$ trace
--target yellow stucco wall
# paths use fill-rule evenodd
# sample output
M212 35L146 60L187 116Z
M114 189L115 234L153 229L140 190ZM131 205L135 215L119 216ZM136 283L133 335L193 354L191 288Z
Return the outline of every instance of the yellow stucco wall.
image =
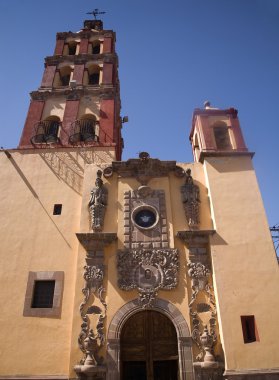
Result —
M0 358L1 366L0 375L23 375L68 375L73 311L73 295L75 291L75 284L78 244L75 234L79 229L84 172L84 162L108 162L115 157L113 151L94 148L85 150L69 149L52 150L10 151L11 156L10 160L2 150L0 154L1 179L0 183L1 205L0 221L1 229L1 255L0 278L2 311L0 318L1 324L0 335L1 345ZM23 317L23 309L28 276L29 271L64 271L65 276L61 318ZM55 203L62 203L62 214L57 216L52 215Z
M271 238L263 205L254 170L250 157L216 157L206 159L204 163L205 174L207 181L212 209L212 217L216 233L211 240L211 251L214 274L214 282L221 336L226 362L226 369L278 368L279 358L277 347L277 323L279 319L279 303L278 299L279 287L278 265ZM240 316L254 315L259 336L259 341L244 345Z
M73 369L82 356L77 344L81 322L79 307L83 299L82 289L84 284L83 275L86 254L76 237L76 232L90 232L88 205L91 190L94 186L97 170L105 168L115 157L113 150L102 148L87 148L65 149L56 150L52 149L11 151L12 159L8 158L2 150L0 154L0 168L2 175L0 184L1 204L0 222L1 226L1 254L0 281L2 305L0 339L6 345L1 345L0 358L1 363L0 376L10 375L60 375L75 377ZM195 182L200 188L201 203L200 230L216 229L216 234L211 237L211 250L215 292L221 336L227 369L256 368L272 368L278 366L275 333L279 312L278 295L278 267L254 171L249 157L220 157L206 159L204 164L177 164L185 170L190 168ZM104 286L106 290L107 316L105 323L106 330L119 307L138 297L137 291L122 291L117 286L116 251L123 248L123 211L124 191L136 189L141 185L133 178L124 179L115 174L103 181L108 191L108 201L103 232L117 232L118 241L105 248L105 273ZM190 322L188 305L190 284L187 283L187 271L188 249L176 236L178 231L188 230L181 199L180 188L185 181L171 173L165 177L151 179L148 184L151 188L165 191L169 240L171 248L178 248L180 257L179 286L173 291L160 291L158 296L171 302L180 310L189 326ZM64 271L65 277L61 318L22 317L28 271ZM248 344L243 343L240 315L255 315L260 341ZM63 203L62 216L52 216L54 203ZM17 353L17 365L13 365L15 349Z

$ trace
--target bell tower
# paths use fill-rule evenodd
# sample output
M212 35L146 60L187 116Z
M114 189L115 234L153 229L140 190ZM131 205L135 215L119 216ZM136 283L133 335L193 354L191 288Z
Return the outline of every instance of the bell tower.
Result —
M192 127L189 139L191 143L195 162L203 162L206 157L230 156L251 155L245 144L238 119L238 112L235 108L224 109L212 108L209 101L204 103L205 109L195 109L193 114L192 123Z
M53 55L45 58L45 68L41 84L37 91L31 92L31 100L25 124L19 145L19 149L30 148L41 148L52 147L59 148L84 146L89 147L99 146L114 147L116 160L120 160L122 151L119 84L118 73L118 58L115 52L115 33L111 30L104 30L102 20L84 20L84 28L77 32L63 32L57 33L55 50Z

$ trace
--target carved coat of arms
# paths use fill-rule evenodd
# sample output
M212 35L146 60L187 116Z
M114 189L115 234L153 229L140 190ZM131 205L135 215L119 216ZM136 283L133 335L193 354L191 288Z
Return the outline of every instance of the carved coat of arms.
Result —
M179 268L178 249L139 249L133 250L118 251L117 259L118 277L118 286L123 290L139 289L139 302L143 308L151 307L154 300L158 293L159 289L168 290L175 288L178 283L178 270Z

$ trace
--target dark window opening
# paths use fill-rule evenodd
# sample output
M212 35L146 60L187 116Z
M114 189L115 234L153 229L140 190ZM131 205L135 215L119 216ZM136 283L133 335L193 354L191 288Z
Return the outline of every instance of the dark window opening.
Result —
M55 281L53 280L47 281L41 280L43 281L35 281L34 286L32 305L31 307L34 308L52 308L53 306L53 301L55 285Z
M74 55L76 54L76 50L77 46L76 44L70 44L69 46L68 44L69 51L69 55Z
M61 215L62 211L62 204L55 204L53 210L53 215Z
M99 73L92 73L94 74L90 74L89 77L89 84L92 85L98 85L99 83Z
M92 54L100 54L100 45L98 44L99 45L92 46Z
M94 141L95 139L95 120L85 119L80 121L80 128L81 140L84 141Z
M71 136L70 135L69 140L71 143L75 143L83 141L84 142L96 142L98 141L98 137L95 130L96 126L96 120L91 118L83 118L85 119L76 120L74 123L72 128L73 128Z
M228 129L225 127L214 127L214 135L217 149L227 150L232 148L229 134Z
M70 79L70 75L63 75L65 76L61 76L61 82L62 86L68 86L69 84Z
M41 143L54 143L58 142L58 135L59 131L60 121L56 120L45 120L40 122L39 122L36 129L36 133L34 137L32 139L32 143L38 144Z
M257 341L257 334L255 321L255 317L253 315L251 316L241 316L241 320L242 328L244 343L249 343Z

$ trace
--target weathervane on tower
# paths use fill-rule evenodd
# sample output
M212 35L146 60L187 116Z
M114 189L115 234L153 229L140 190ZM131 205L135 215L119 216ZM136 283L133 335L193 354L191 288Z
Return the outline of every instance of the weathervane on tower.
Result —
M96 16L99 15L107 13L105 12L100 12L98 8L95 8L92 12L88 12L85 14L92 14L94 17L96 21Z

